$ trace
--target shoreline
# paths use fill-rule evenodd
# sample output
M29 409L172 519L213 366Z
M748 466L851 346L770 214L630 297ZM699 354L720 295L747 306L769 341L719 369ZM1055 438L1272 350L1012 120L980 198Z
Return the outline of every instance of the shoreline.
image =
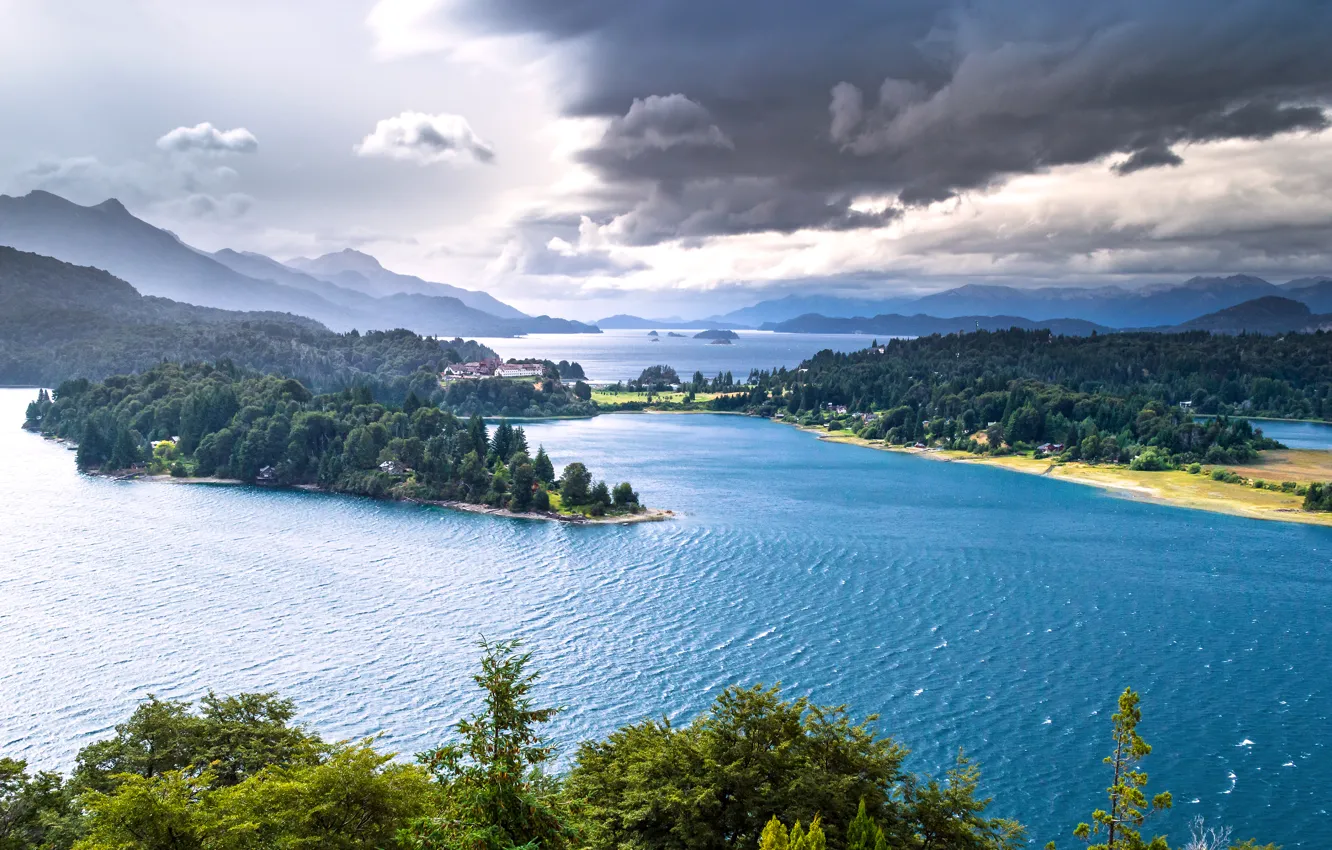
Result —
M234 479L212 477L200 478L176 478L169 475L153 475L146 473L132 473L125 475L95 472L86 474L118 481L137 483L247 487L264 490L280 491L284 490L306 492L338 497L348 497L403 504L414 504L450 510L515 519L555 522L570 525L628 525L672 519L677 516L673 510L657 508L645 508L639 513L629 515L594 517L579 515L569 515L538 511L518 512L486 505L447 500L428 500L409 498L378 498L351 493L341 493L310 484L268 486Z
M408 498L383 498L331 491L314 484L271 486L241 480L211 476L178 478L167 474L152 474L132 471L125 474L98 471L83 474L118 482L239 487L248 487L266 490L288 490L395 503L414 504L462 512L494 516L502 518L561 523L568 525L629 525L670 520L678 516L673 510L645 507L638 513L626 515L594 517L577 514L561 514L538 511L518 512L486 505L450 500L427 500ZM39 434L43 439L73 450L74 441Z
M1332 527L1332 512L1303 511L1301 496L1215 481L1208 476L1177 470L1150 472L1130 470L1126 467L1089 464L1076 461L1064 464L1014 455L994 457L940 449L918 449L873 442L841 432L830 433L817 428L783 422L824 441L919 457L928 460L984 466L1096 488L1113 496L1162 505L1262 520Z

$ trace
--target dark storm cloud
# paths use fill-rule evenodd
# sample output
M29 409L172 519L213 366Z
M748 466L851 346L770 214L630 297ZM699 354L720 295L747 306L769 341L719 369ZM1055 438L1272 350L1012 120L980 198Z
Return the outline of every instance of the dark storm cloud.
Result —
M1162 146L1140 148L1125 160L1111 167L1119 175L1126 175L1146 169L1157 167L1176 167L1182 165L1185 160L1169 148Z
M1119 172L1176 164L1190 143L1324 129L1332 90L1332 3L1279 0L1114 0L1080 3L1049 0L1000 0L983 4L866 0L818 4L793 0L567 0L463 0L463 21L482 31L531 34L567 53L573 77L562 105L566 115L609 117L612 131L583 158L614 184L637 187L643 194L627 230L639 241L767 229L862 226L883 216L856 217L848 200L863 194L897 196L905 205L934 201L1047 168L1127 153ZM726 139L725 144L665 144L670 139ZM766 208L756 196L756 187L771 193Z

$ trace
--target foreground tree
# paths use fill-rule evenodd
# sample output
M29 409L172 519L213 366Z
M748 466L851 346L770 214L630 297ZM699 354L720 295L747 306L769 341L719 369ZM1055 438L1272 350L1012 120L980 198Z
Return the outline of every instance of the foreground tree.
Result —
M519 652L521 641L482 641L482 670L473 679L485 693L484 709L458 724L459 741L422 754L418 757L433 777L438 791L438 811L414 821L402 836L406 845L421 850L510 850L516 848L559 850L568 846L574 835L552 781L542 771L555 752L537 728L555 717L557 708L535 708L530 693L539 674L527 671L531 654Z
M1142 838L1141 829L1149 816L1173 806L1170 792L1157 793L1149 802L1145 790L1149 776L1137 767L1152 749L1136 731L1141 719L1138 694L1127 687L1118 700L1119 711L1112 715L1114 751L1103 760L1113 769L1113 784L1107 789L1110 805L1108 810L1098 809L1093 812L1091 823L1079 823L1073 834L1089 844L1088 850L1169 850L1165 836L1156 836L1148 841ZM1055 842L1049 842L1046 850L1053 850Z

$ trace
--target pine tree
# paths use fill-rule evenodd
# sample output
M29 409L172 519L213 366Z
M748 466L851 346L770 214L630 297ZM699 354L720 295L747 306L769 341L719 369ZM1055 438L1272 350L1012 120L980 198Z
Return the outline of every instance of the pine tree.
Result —
M404 833L407 844L417 850L511 850L524 847L559 850L568 846L573 835L553 787L545 780L541 768L553 758L554 750L536 728L552 719L559 709L534 707L530 691L539 674L526 672L531 654L519 652L520 640L490 642L482 639L482 671L472 678L485 693L484 708L456 726L461 740L419 755L440 786L440 809L435 816L416 820Z
M846 850L875 850L878 827L868 815L865 801L862 797L856 816L847 827L846 836Z
M140 458L139 446L128 428L118 428L113 446L107 465L112 469L127 469L138 463Z
M773 816L768 822L761 833L759 845L759 850L789 850L789 832L777 817Z
M539 446L537 455L533 463L538 480L544 484L549 484L554 481L554 469L553 464L549 457L545 452L543 446Z
M1127 688L1118 698L1119 711L1112 716L1115 749L1103 762L1112 766L1114 774L1113 784L1107 789L1111 810L1095 810L1091 824L1080 823L1073 834L1088 843L1088 850L1169 850L1165 837L1157 835L1148 842L1142 839L1140 830L1148 816L1173 806L1170 792L1157 793L1148 803L1145 790L1149 776L1136 767L1152 750L1136 730L1141 718L1138 694ZM1102 833L1106 836L1103 843L1092 844ZM1053 848L1053 842L1046 847Z

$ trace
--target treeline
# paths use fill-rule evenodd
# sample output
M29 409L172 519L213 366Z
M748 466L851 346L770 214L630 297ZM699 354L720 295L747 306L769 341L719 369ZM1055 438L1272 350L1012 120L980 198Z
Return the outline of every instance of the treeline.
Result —
M546 375L539 381L494 378L452 381L432 397L441 405L461 416L479 415L487 417L533 418L595 415L597 408L591 400L591 387L582 380L566 383L561 377L582 373L582 367L575 363L562 370L556 365L545 361Z
M0 758L0 849L13 850L253 850L272 848L448 850L921 850L1016 850L1027 842L1019 823L990 815L977 766L959 753L957 766L939 778L906 771L907 748L877 732L874 715L857 721L845 709L785 698L777 688L727 688L703 714L681 727L662 720L644 720L580 745L566 774L551 772L555 752L542 729L560 710L537 705L531 691L538 677L516 641L486 644L477 682L484 707L458 724L453 739L405 764L375 750L372 741L331 743L293 722L294 706L272 694L207 695L198 706L150 697L110 737L80 750L72 774L32 773L24 762ZM1071 832L1108 850L1169 850L1165 837L1141 835L1151 814L1171 806L1168 792L1148 796L1141 762L1150 750L1137 731L1141 716L1137 695L1125 690L1114 718L1110 766L1088 766L1107 774L1109 804ZM1259 850L1254 842L1232 846L1228 833L1195 821L1190 848Z
M638 496L627 482L613 488L594 480L583 464L570 462L559 477L543 448L532 455L523 430L502 422L492 432L478 415L466 420L428 404L410 390L401 406L378 403L367 386L316 396L295 379L256 375L224 362L216 366L163 364L137 375L112 377L97 385L83 380L61 383L52 397L43 390L28 408L25 427L78 443L76 461L81 469L109 471L136 469L182 477L217 477L283 485L314 485L326 490L384 498L466 502L520 511L560 511L599 515L640 511Z
M1277 446L1236 416L1322 416L1332 413L1327 396L1332 383L1332 336L1322 333L1284 337L1189 334L1124 334L1063 338L1044 331L1009 330L891 341L848 355L825 350L796 369L757 373L745 407L752 412L810 423L851 427L864 437L899 444L921 443L974 451L1023 450L1052 443L1066 459L1134 463L1148 470L1196 462L1219 464L1250 461L1256 451ZM1194 413L1212 414L1214 418L1194 420Z

